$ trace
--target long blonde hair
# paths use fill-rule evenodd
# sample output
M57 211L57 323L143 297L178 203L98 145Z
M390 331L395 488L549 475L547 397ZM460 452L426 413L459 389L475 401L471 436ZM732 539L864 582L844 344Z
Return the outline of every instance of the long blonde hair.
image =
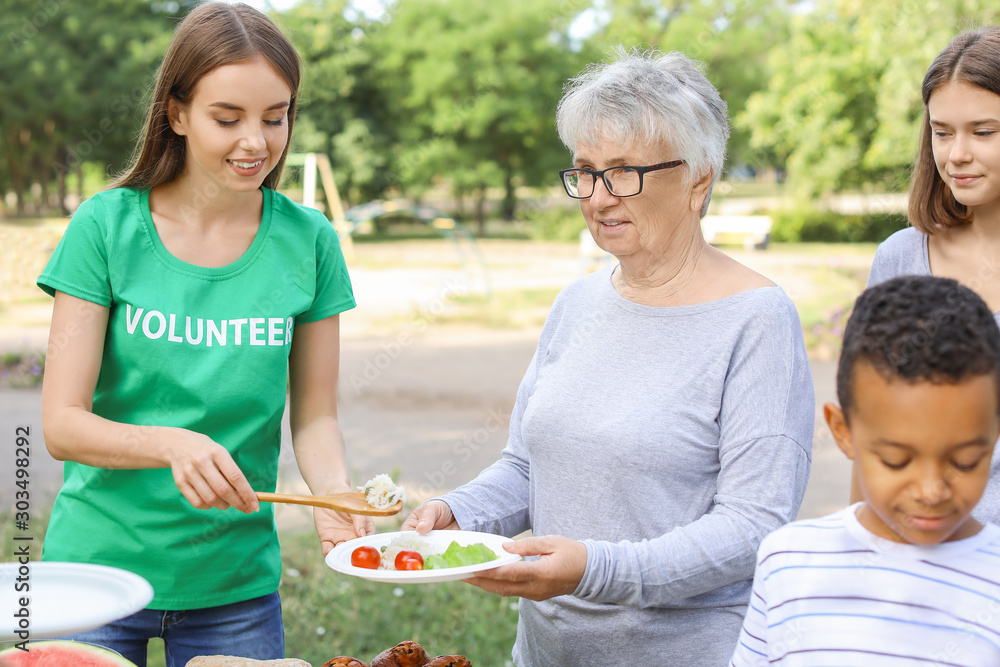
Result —
M139 143L130 165L109 187L151 188L171 181L179 175L185 165L186 147L184 138L173 131L168 120L168 100L172 98L182 105L189 102L200 79L218 67L263 57L284 77L292 92L287 115L288 142L274 169L265 178L262 186L273 189L278 185L290 145L296 107L297 93L301 78L299 57L290 41L272 21L262 13L244 4L231 5L221 2L210 2L194 8L178 26L165 56L158 70L152 98Z

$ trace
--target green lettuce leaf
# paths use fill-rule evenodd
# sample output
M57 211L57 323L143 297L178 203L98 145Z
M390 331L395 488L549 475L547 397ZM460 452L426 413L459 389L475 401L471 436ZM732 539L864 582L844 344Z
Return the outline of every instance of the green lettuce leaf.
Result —
M483 544L477 543L466 546L461 546L453 540L443 554L437 555L429 555L424 560L424 570L458 567L488 562L499 558L494 552Z

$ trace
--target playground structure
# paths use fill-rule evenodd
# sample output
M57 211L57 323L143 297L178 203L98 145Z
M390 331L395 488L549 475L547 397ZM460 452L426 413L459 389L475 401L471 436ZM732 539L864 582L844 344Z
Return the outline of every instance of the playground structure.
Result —
M302 167L303 205L322 210L317 204L316 194L317 186L321 185L328 207L327 214L339 236L344 253L349 256L353 248L352 236L364 224L388 216L404 216L427 225L452 243L471 291L478 282L486 298L492 297L491 277L488 266L473 234L457 220L432 207L404 200L377 200L344 210L336 185L330 161L326 154L310 153L290 153L285 161L287 166Z
M347 228L344 215L344 211L335 182L331 164L328 157L324 154L310 153L289 153L285 163L286 167L302 167L303 199L301 203L308 207L323 210L316 204L317 171L328 206L327 214L339 236L345 253L349 252L351 247L350 233L345 233Z

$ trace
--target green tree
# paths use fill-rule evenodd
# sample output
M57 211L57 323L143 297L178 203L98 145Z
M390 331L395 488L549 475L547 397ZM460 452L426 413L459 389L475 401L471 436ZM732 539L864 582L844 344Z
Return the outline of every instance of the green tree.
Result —
M787 0L658 0L607 0L606 4L607 24L591 37L592 43L602 51L617 44L658 48L664 51L680 51L705 64L706 73L728 105L731 119L742 113L750 96L768 83L767 56L775 45L785 40L788 33L789 9ZM774 161L770 153L750 146L750 131L734 126L729 145L728 165L771 166Z
M385 189L385 174L389 168L397 124L389 113L378 78L374 72L374 62L378 55L371 47L371 34L380 30L383 24L352 12L346 0L306 0L277 18L287 30L303 61L303 78L292 150L324 153L331 157L338 189L349 206L381 196Z
M751 147L774 153L787 167L790 181L801 195L812 196L843 189L905 190L924 112L919 89L928 65L962 26L997 20L996 10L980 0L937 0L933 2L870 3L859 0L824 0L816 3L810 12L793 17L789 39L777 45L769 58L770 76L767 86L751 96L745 111L736 118L737 126L751 134Z
M391 19L371 37L371 47L378 55L374 72L383 87L383 98L396 124L397 134L391 176L392 184L419 192L442 179L452 186L456 194L477 193L477 219L483 231L487 187L501 187L504 193L501 213L507 220L514 217L517 185L537 187L555 182L554 171L565 164L568 157L554 130L554 113L565 80L578 71L587 56L571 50L567 28L587 3L568 0L513 0L503 3L481 3L458 0L402 0L393 7Z
M67 0L40 0L36 2L0 0L0 12L3 16L0 68L4 73L0 95L0 164L0 191L14 190L19 213L24 213L29 202L40 212L51 205L50 189L55 184L58 209L65 200L65 177L72 172L79 174L83 161L98 161L109 174L121 168L128 159L142 115L144 97L172 31L173 21L195 3L124 0L90 0L84 3Z

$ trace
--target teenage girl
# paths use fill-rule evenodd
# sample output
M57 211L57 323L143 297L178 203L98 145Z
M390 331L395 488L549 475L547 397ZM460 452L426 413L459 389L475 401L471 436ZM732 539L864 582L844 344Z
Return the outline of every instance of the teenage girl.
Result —
M133 571L149 580L156 592L147 610L73 637L112 648L139 666L145 665L148 638L163 637L168 667L182 667L192 656L222 654L267 660L283 657L283 628L277 590L282 565L271 504L259 504L253 492L275 490L282 419L288 391L293 450L306 483L315 495L351 490L337 408L339 313L356 305L335 231L322 214L295 204L275 191L288 151L300 78L299 59L290 42L265 15L247 6L212 2L198 6L180 23L158 72L153 99L133 164L110 188L82 203L38 282L55 299L43 392L43 428L48 451L65 462L64 484L56 501L44 545L44 560L103 564ZM316 509L315 521L324 554L339 542L374 531L370 520Z
M953 278L980 294L1000 322L1000 27L988 26L959 34L935 59L923 80L922 93L925 110L923 130L911 182L908 213L912 226L895 233L879 246L870 273L869 286L899 275L914 274ZM974 514L981 522L1000 522L1000 455L995 450L990 482ZM863 500L856 478L852 475L851 502Z

